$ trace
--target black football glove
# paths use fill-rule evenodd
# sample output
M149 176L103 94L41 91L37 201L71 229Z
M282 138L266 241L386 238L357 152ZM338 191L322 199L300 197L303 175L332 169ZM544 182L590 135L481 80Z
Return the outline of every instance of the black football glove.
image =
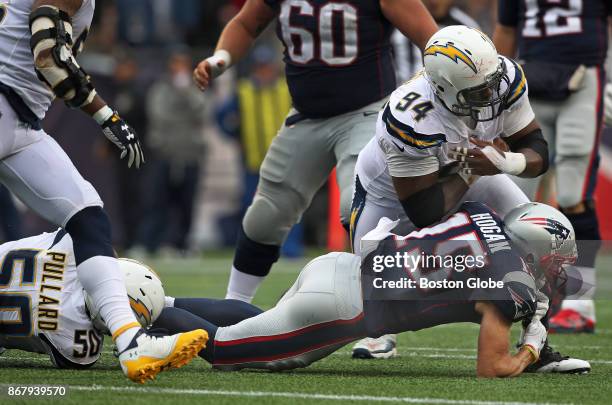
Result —
M121 159L128 155L128 167L131 167L135 163L136 168L139 168L141 164L145 162L143 152L137 135L131 126L119 116L117 112L113 112L115 113L102 124L102 129L105 136L121 150Z

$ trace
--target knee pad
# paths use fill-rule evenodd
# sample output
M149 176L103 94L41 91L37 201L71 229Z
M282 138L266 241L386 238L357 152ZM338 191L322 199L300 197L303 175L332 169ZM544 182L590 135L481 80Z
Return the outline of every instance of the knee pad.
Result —
M113 257L115 256L111 238L111 226L109 218L103 209L98 206L93 207L88 207L78 212L70 218L65 228L71 237L77 265L90 258L96 256L104 256Z
M261 179L259 185L259 189L251 205L248 209L245 215L242 223L245 234L252 240L262 244L280 246L286 238L293 225L297 223L309 202L304 199L300 194L289 188L280 189L276 184Z
M578 256L577 265L587 267L594 267L596 257L601 244L601 238L599 230L599 225L593 201L587 201L585 204L586 209L583 213L575 214L564 213L570 221L575 231L578 249Z
M255 276L262 277L266 276L270 271L271 267L278 259L280 255L280 245L268 245L256 242L249 238L246 234L243 227L241 227L238 236L237 245L233 263L234 267L241 272Z

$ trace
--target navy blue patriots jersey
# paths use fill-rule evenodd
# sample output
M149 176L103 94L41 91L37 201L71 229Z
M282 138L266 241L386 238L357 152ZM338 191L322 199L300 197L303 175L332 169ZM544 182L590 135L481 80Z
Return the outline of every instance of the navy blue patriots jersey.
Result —
M474 308L477 301L491 301L509 321L514 322L532 316L536 308L535 281L522 259L511 246L509 238L504 232L501 220L494 212L482 203L467 202L449 219L436 225L413 232L402 238L391 234L378 244L377 249L367 255L362 264L362 285L366 325L370 336L427 328L441 324L461 322L479 322L480 317ZM395 263L381 271L375 264L381 260L376 257L401 257L406 253L414 256L415 252L423 258L443 258L441 263L434 261L433 267L423 260L418 267L405 262ZM455 258L449 268L448 261L450 257ZM422 279L434 284L423 285ZM406 280L414 280L411 287Z
M329 117L359 109L390 94L395 89L395 77L390 39L392 25L382 14L378 0L345 0L341 1L319 0L263 0L278 13L277 34L284 45L284 60L286 64L286 76L294 107L306 117L316 118Z
M564 64L594 66L601 65L605 62L608 45L608 26L607 17L612 11L612 7L607 0L499 0L498 19L502 25L517 27L518 50L519 58L526 61L543 61Z

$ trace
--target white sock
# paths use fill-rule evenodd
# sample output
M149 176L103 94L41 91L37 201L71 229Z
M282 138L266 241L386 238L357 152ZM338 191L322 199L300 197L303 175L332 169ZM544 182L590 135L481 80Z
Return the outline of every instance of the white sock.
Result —
M164 302L165 301L164 307L174 307L175 298L170 296L165 296Z
M265 278L244 273L238 270L233 265L232 267L226 295L225 299L234 299L250 303L253 299L257 289L261 283Z
M76 267L79 280L87 293L92 299L110 331L112 335L121 328L129 324L138 322L130 306L122 273L119 269L117 259L104 256L95 256L83 262ZM115 341L119 351L123 351L128 345L141 326L128 329L119 335Z

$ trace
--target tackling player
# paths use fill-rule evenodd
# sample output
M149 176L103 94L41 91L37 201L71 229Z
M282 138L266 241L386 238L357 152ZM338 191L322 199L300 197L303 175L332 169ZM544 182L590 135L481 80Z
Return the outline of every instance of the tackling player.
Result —
M395 87L395 80L390 37L394 25L422 49L437 27L431 16L419 0L356 0L346 1L312 0L247 0L240 12L227 24L218 42L214 55L202 61L194 71L195 82L205 90L214 78L243 57L260 32L276 19L277 33L285 48L286 78L294 106L271 145L261 166L257 193L242 222L226 297L250 302L260 284L278 258L280 246L291 228L298 221L335 165L341 194L341 219L348 227L355 161L359 152L372 137L377 112Z
M243 308L234 317L244 317L244 321L228 326L223 319L221 325L211 322L204 307L197 308L189 299L167 299L167 306L154 325L174 332L196 327L207 329L210 342L200 355L218 369L227 370L254 368L281 370L307 366L360 337L419 330L446 323L473 322L480 324L476 373L483 377L512 377L527 371L541 371L543 366L539 356L545 344L547 333L540 320L548 310L548 297L543 292L547 287L556 286L564 263L572 263L576 257L574 233L567 218L554 208L538 203L523 204L510 211L502 222L496 213L481 203L467 202L447 220L404 236L389 233L396 223L385 218L363 241L366 258L362 263L358 256L346 253L331 253L313 260L303 269L292 287L273 308L254 317ZM503 283L503 288L490 288L465 285L455 290L442 289L394 288L373 291L373 277L381 277L391 282L407 274L403 266L390 268L380 273L373 273L372 259L378 255L393 256L397 253L429 251L434 245L460 243L462 248L480 249L487 263L484 267L459 272L454 269L439 268L419 277L434 279L438 276L457 281L473 277ZM512 323L520 320L529 321L520 338L521 349L516 354L511 353L510 334ZM574 372L584 373L590 370L589 362L577 360ZM563 371L563 359L547 363L548 370Z
M548 149L529 103L526 79L520 67L514 61L498 55L492 42L479 30L460 25L442 28L430 39L424 52L424 70L394 91L378 117L375 136L360 153L356 167L356 183L351 216L351 242L355 253L360 254L360 239L384 217L401 220L402 232L430 225L454 210L462 200L483 201L502 216L517 205L528 201L527 197L504 173L533 178L546 171L548 164ZM374 340L368 339L355 346L354 356L362 358L395 356L395 335Z
M22 350L49 355L52 362L57 368L82 369L90 367L99 359L104 340L103 334L111 334L104 321L102 313L92 297L84 290L77 273L76 258L72 240L64 229L0 245L0 254L2 270L0 277L0 348ZM144 329L148 327L160 314L164 306L164 291L160 280L152 270L138 262L127 259L118 259L118 264L133 313ZM143 354L151 357L139 375L132 376L133 380L142 383L155 376L154 370L164 367L176 368L186 364L203 348L207 340L206 332L201 329L164 338L152 337L152 341L159 340L164 350L146 350ZM128 362L139 362L138 358L134 356Z
M561 209L573 224L579 241L597 241L601 240L593 196L595 191L599 161L599 136L602 129L605 76L604 64L608 47L608 17L612 11L611 2L604 0L575 0L561 3L508 0L502 0L499 4L499 22L495 30L494 41L500 53L509 57L517 55L531 83L530 98L534 111L549 145L551 155L554 159L556 199ZM551 330L561 332L593 332L595 327L595 307L592 299L564 300L559 312L549 320ZM588 254L582 255L577 265L585 277L595 286L594 264L599 246L598 242L587 242L580 250L591 250ZM529 180L518 179L518 183L530 198L534 198L541 179Z
M144 160L138 138L132 128L97 95L89 76L79 65L75 58L82 47L92 20L95 4L94 0L0 0L0 147L0 181L4 184L28 206L50 222L63 227L70 234L74 247L74 257L79 281L100 309L120 352L119 359L122 369L130 379L140 380L143 373L153 376L166 367L149 367L146 355L155 357L164 352L172 337L155 339L145 334L131 311L126 292L112 246L110 222L99 196L91 184L80 175L64 151L41 127L41 121L54 98L61 98L69 107L80 108L98 122L104 135L120 149L122 158L128 156L128 165L139 167ZM28 323L13 325L10 320L0 319L0 334L8 329L20 336L30 336L35 326ZM9 296L3 293L0 297L0 314L6 314L5 309L15 307ZM24 317L31 309L29 300L20 300L18 307ZM6 288L10 278L10 272L2 272L1 289ZM29 261L37 254L32 250ZM33 275L29 274L31 284Z

